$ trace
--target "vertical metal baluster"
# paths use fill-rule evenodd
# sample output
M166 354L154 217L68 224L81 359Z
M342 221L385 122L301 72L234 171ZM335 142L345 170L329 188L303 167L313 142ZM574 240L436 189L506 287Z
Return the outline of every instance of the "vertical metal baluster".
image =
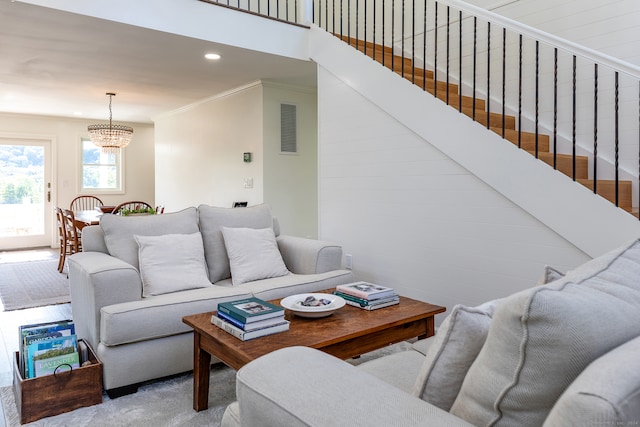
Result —
M474 16L473 37L473 67L472 90L473 94L472 107L472 118L475 122L476 118L476 77L477 55L477 17Z
M598 133L598 66L597 62L594 66L594 119L593 136L594 140L593 145L593 182L594 180L593 188L593 192L597 194L597 153L598 145L597 147Z
M386 47L385 44L385 8L386 10L385 4L385 0L382 0L382 65L385 66Z
M503 32L502 43L503 47L502 52L502 121L501 125L502 127L502 138L505 138L506 116L506 28L503 28Z
M260 14L261 14L261 2L262 1L258 0L257 5L258 5L257 8L257 13Z
M373 55L373 59L375 62L376 58L376 0L373 0L373 21L372 36L373 42L372 40Z
M539 159L539 42L540 41L536 40L535 49L535 157Z
M392 53L391 62L391 70L395 72L395 0L392 0L391 11L392 12L391 19L392 30L391 31L391 55Z
M576 55L573 55L573 72L572 95L572 109L573 113L572 120L572 178L575 182L576 178L576 127L577 113L576 106L577 102L576 87L576 79L577 75L576 66L577 58L576 60Z
M359 0L356 0L355 7L355 46L356 50L359 50Z
M522 76L523 72L522 62L523 50L523 37L521 33L519 36L519 79L518 84L519 88L518 93L518 147L521 148L522 146L522 86L523 80Z
M411 27L412 35L412 48L411 63L412 79L412 83L415 84L415 0L412 0L412 23Z
M351 18L350 20L351 13L351 9L350 4L351 6L351 0L347 0L347 34L348 44L351 45L351 35L350 31L351 25Z
M463 36L462 19L462 9L459 12L459 44L458 48L459 52L459 78L458 76L459 84L459 104L458 106L459 112L462 112L462 86L463 82L462 69L462 47L463 45L462 40Z
M279 5L279 0L276 3L276 16L279 20L279 10L280 12ZM321 16L320 18L320 23L321 21ZM326 21L326 17L325 15L325 19Z
M438 39L438 3L437 0L434 4L435 9L434 12L434 68L433 72L434 80L434 90L433 94L437 99L437 61Z
M285 13L286 21L289 21L289 0L286 0L285 4L286 10L286 15ZM328 26L328 18L326 23L325 24L327 28ZM326 1L326 5L328 6L328 0ZM327 18L328 16L328 8L327 10Z
M554 169L557 169L557 145L558 111L558 49L554 47L554 98L553 103L554 107L553 116L553 165Z
M363 50L366 57L367 54L367 6L368 0L364 0L364 9L363 14L364 12L363 27Z
M423 17L423 83L422 87L425 92L426 90L426 85L427 75L426 71L427 45L427 4L426 0L425 0L424 4Z
M615 204L617 208L619 205L619 74L617 70L615 73L615 143Z
M340 0L340 23L340 38L343 42L343 23L344 19L343 12L343 0Z
M639 155L638 172L639 170L638 179L638 200L640 203L640 81L639 81L638 102L638 139ZM640 221L640 209L638 215Z
M313 22L317 24L319 27L319 21L320 20L316 21L316 4L315 0L312 4L312 18ZM270 16L270 0L267 0L267 15ZM318 0L318 9L320 8L320 0ZM319 15L319 11L318 10L318 15Z
M295 20L294 22L298 23L298 2L296 1L295 0L294 5Z
M449 99L449 94L450 72L450 6L447 5L447 11L446 34L446 103L448 106L450 102Z
M490 52L491 30L491 23L487 21L487 92L486 111L486 115L487 121L486 125L487 129L490 129L490 112L491 110L490 105L491 101L490 94Z
M405 76L405 0L402 0L401 19L401 74L404 79Z

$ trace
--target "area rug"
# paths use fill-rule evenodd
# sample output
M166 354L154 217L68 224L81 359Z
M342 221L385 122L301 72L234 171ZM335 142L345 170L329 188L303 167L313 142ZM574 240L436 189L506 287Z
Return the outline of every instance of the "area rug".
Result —
M209 400L209 410L196 412L192 409L193 377L190 373L174 377L167 380L153 382L140 387L137 393L111 400L105 393L103 397L103 403L29 423L23 426L45 427L70 426L115 427L136 426L149 427L206 426L215 427L220 425L224 411L229 404L236 400L235 391L235 377L236 371L221 364L215 364L211 370ZM5 415L6 427L20 427L19 419L11 387L1 387L0 398ZM364 355L357 359L350 359L349 362L356 365L375 358L410 348L410 343L403 342Z
M57 272L58 259L8 263L0 263L0 298L4 307L4 311L8 311L70 302L69 287L66 274Z

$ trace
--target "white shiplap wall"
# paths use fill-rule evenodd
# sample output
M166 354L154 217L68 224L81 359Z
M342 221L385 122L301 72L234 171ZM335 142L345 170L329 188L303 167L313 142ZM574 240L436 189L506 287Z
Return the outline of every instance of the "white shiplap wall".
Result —
M564 270L580 264L589 257L525 212L355 91L350 85L320 67L318 83L319 127L320 238L338 241L352 257L354 272L358 278L392 286L408 296L452 307L457 303L476 304L532 286L541 275L545 264L552 264Z

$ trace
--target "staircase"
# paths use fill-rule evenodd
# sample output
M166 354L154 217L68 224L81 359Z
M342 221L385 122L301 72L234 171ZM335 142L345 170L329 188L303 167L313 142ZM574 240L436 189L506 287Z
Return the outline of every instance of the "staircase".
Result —
M483 125L504 138L537 158L552 167L593 191L595 185L597 194L614 204L616 203L616 189L614 180L603 180L599 179L595 182L589 178L589 160L587 156L575 155L575 173L573 156L569 154L554 153L550 152L550 139L549 135L538 134L538 141L536 149L536 134L529 132L519 132L516 128L516 117L493 112L486 111L486 101L482 99L459 95L459 85L435 80L433 72L419 67L414 67L411 58L394 55L391 47L374 44L339 34L333 34L338 38L372 58L437 98ZM639 216L639 209L632 206L632 181L619 180L618 185L618 207L637 217Z

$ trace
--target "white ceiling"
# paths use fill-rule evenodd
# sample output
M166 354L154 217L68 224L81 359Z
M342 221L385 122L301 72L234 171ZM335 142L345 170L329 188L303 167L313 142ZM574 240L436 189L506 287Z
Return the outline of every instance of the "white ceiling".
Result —
M113 22L8 0L0 0L0 112L5 112L90 118L104 121L108 119L108 99L105 92L114 92L118 94L113 99L113 121L150 122L156 116L261 79L306 86L315 86L317 67L312 63ZM214 62L203 59L206 52L220 53L222 59Z

